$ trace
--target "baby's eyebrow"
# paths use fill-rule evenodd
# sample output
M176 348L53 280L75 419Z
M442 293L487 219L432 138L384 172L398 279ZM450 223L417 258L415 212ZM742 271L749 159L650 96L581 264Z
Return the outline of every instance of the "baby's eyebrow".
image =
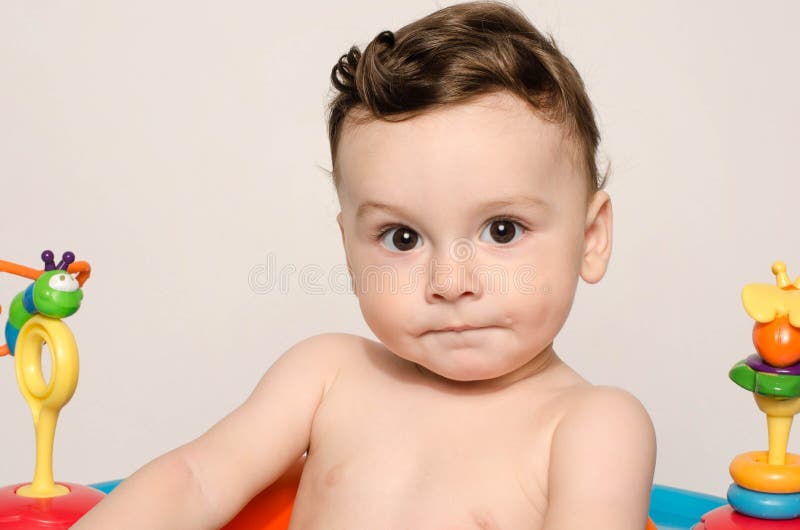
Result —
M371 200L367 200L359 205L356 214L356 220L359 220L372 210L381 210L407 217L406 213L402 208L395 206Z
M487 210L502 207L520 205L545 210L549 210L550 206L548 202L538 197L520 196L514 197L497 199L485 202L479 206L479 210Z
M519 205L545 210L550 210L550 205L544 200L538 197L520 196L515 197L501 198L488 201L478 204L476 208L477 211L483 211L501 207L505 207ZM400 207L371 200L367 200L360 204L357 209L356 216L356 221L365 216L370 210L381 210L400 215L405 217L409 217L404 210Z

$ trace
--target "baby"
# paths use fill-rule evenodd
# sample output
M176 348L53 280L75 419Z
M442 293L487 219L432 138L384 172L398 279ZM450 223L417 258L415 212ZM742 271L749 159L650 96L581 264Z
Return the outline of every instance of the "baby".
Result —
M570 310L579 277L592 284L604 277L611 250L612 208L595 163L599 134L582 80L569 60L516 9L493 1L451 5L393 32L383 31L362 52L354 46L334 67L331 80L338 92L330 104L329 130L334 182L341 207L338 220L352 284L364 317L379 342L341 333L316 335L291 347L267 371L249 398L201 437L154 460L131 476L74 527L78 529L209 529L222 527L256 494L275 481L307 451L290 530L644 530L655 461L655 435L649 416L638 400L624 390L590 384L559 358L552 345Z

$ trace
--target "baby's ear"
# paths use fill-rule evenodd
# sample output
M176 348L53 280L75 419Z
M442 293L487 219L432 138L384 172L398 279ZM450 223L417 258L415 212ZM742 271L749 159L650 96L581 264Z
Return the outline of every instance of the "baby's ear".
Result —
M340 211L336 218L339 226L342 240L342 243L345 254L348 272L352 283L352 270L349 259L348 248L346 243L346 239L345 232L343 225L342 212Z
M346 235L345 230L343 224L343 215L341 211L340 211L336 218L340 229L342 243L345 253L348 258L348 265L349 267L349 262L348 249Z
M596 283L604 276L611 253L612 243L612 227L613 217L610 197L603 191L596 191L590 199L587 211L584 238L584 252L582 259L580 275L587 283Z
M337 216L336 219L340 229L342 240L343 246L345 242L345 235L343 225L342 216L342 212L340 211Z

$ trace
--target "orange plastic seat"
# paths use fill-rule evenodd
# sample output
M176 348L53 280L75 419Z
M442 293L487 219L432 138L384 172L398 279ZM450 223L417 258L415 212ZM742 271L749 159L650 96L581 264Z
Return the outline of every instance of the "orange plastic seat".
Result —
M285 474L251 500L239 514L225 526L222 530L287 530L304 463L306 457L301 457Z

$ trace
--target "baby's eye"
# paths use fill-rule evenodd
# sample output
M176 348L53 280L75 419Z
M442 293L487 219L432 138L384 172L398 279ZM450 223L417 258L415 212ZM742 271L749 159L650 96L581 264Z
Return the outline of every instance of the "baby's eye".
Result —
M421 240L418 234L413 230L407 227L401 226L390 228L384 232L380 238L383 243L389 250L403 252L411 250L417 247Z
M482 232L480 238L481 240L488 241L484 236L491 238L488 242L494 242L502 244L506 244L516 240L524 233L524 228L518 223L509 219L494 219L488 223L486 227Z

